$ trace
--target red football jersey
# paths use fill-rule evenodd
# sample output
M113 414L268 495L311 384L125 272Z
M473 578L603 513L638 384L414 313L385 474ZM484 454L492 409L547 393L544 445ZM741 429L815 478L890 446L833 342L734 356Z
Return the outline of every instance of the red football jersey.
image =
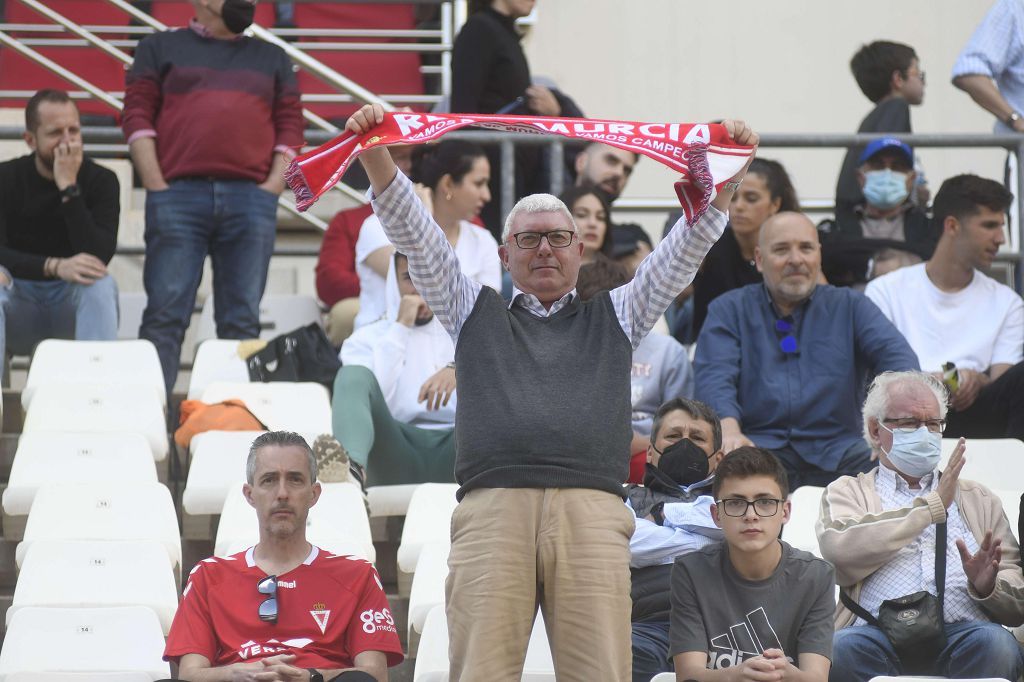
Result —
M278 618L276 623L259 620L258 609L268 596L257 591L257 584L268 576L255 564L253 548L226 558L211 557L197 564L191 573L168 637L164 655L165 660L178 662L186 653L203 654L214 668L286 653L297 656L292 665L301 668L331 669L353 667L356 654L366 651L379 651L386 654L389 666L397 665L403 658L395 622L375 568L365 560L349 556L337 556L313 546L308 558L296 568L277 577Z

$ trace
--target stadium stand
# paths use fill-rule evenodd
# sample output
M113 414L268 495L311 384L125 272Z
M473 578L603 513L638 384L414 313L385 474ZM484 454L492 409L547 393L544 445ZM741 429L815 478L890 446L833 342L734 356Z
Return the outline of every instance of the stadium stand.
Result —
M266 295L261 301L259 308L260 312L260 339L268 340L312 323L322 324L322 315L319 305L313 297L304 295ZM200 316L196 333L196 343L197 347L205 341L216 338L214 315L213 296L206 299Z
M215 381L242 383L248 381L248 371L245 362L238 353L240 341L221 339L209 339L198 344L188 386L188 399L200 399L206 387Z
M450 543L450 520L456 505L455 493L458 488L457 484L444 484L428 483L418 486L413 494L409 504L397 556L399 572L399 593L404 596L409 594L411 587L411 581L424 547L430 544L439 544L446 545Z
M248 410L262 423L272 430L289 430L301 433L329 433L331 429L330 402L326 388L319 384L308 382L238 383L216 381L207 386L200 397L203 403L211 404L231 399L238 399L245 403Z

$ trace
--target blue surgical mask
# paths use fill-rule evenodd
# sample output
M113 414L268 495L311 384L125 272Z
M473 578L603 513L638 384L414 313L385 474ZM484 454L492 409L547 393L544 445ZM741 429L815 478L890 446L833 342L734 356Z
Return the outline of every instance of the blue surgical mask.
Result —
M907 179L907 174L886 169L869 171L865 172L865 182L863 193L868 204L883 210L894 208L902 204L908 198Z
M938 465L941 457L941 433L929 431L927 427L923 425L914 431L908 432L898 429L892 430L880 425L893 434L893 442L891 450L885 453L893 466L906 475L916 478L920 478L934 471Z

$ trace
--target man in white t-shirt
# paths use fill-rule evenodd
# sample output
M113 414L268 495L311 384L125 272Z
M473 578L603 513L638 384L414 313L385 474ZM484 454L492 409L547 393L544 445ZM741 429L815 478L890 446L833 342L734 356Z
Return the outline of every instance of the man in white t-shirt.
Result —
M943 363L952 362L957 368L957 380L946 380L952 396L946 436L983 438L1004 437L1024 438L1024 303L1014 291L979 271L990 266L1004 240L1005 212L1014 198L1000 183L966 173L946 180L934 198L933 219L943 232L932 258L925 263L892 272L869 283L865 293L899 329L918 356L921 369L941 376Z

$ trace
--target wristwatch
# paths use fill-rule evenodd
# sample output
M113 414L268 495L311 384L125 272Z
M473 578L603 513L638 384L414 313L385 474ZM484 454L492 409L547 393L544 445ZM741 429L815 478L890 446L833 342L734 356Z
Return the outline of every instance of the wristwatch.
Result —
M1022 115L1015 110L1012 110L1007 116L1004 122L1011 128L1014 128L1016 123L1022 119Z
M321 672L315 669L311 668L307 670L310 674L310 682L324 682L324 678Z
M76 184L72 184L60 191L60 195L62 199L69 199L79 197L81 196L81 192L80 187Z

